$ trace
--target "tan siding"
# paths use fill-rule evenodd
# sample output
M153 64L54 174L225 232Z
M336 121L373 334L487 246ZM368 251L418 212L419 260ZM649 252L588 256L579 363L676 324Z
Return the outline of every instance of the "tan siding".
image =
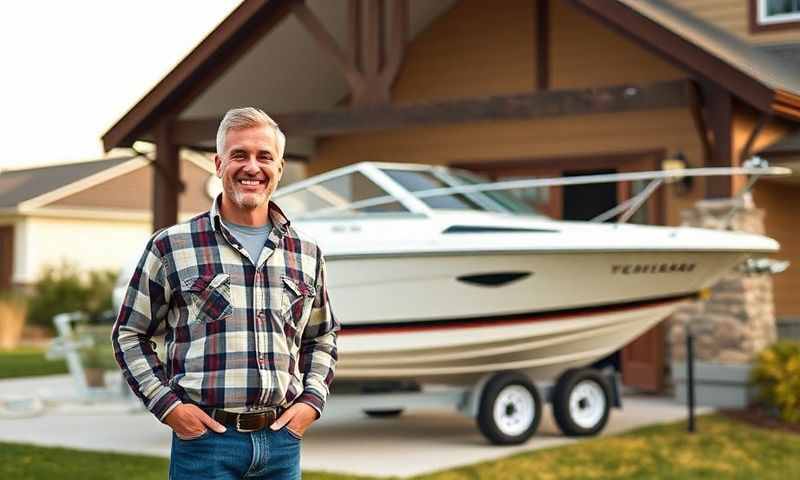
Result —
M764 181L756 186L754 193L754 200L757 206L766 210L765 223L766 233L781 243L781 251L773 257L792 262L789 268L784 272L774 277L774 291L777 317L800 317L800 260L800 238L797 234L797 213L800 209L800 186L780 183L774 181L770 182Z
M449 12L435 20L429 28L418 35L408 48L405 62L393 87L393 97L396 102L412 102L519 92L532 89L535 84L534 47L533 37L534 21L534 3L529 0L504 0L500 9L497 3L484 0L465 0L456 4Z
M131 210L150 210L152 202L152 171L150 167L144 167L91 188L66 197L49 205L55 207L80 207ZM179 197L180 212L200 212L209 208L210 201L205 194L205 182L210 174L189 161L183 160L182 165L182 176L186 189Z
M719 28L727 31L749 42L760 44L765 43L787 43L800 42L800 26L790 29L773 32L761 32L751 33L749 27L749 0L669 0L672 4L685 10Z
M685 73L640 47L596 20L581 13L563 2L552 2L551 68L553 88L573 88L630 83L645 83L686 77Z

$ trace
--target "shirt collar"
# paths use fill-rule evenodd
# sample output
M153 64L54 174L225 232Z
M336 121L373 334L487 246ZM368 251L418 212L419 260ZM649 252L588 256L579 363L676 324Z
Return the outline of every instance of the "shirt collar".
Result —
M268 211L269 219L275 230L279 232L281 236L285 234L290 224L290 222L288 218L275 202L269 200ZM222 220L219 206L221 202L222 194L220 193L213 201L209 212L214 229L222 233Z

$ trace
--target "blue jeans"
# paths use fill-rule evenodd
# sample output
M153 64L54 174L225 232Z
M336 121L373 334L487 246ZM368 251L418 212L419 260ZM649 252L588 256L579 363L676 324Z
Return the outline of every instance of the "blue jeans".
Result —
M218 434L210 430L194 440L182 440L173 433L169 476L169 480L200 479L216 479L221 480L242 479L297 480L301 478L300 463L300 440L285 427L277 431L273 431L268 428L253 433L241 433L229 426L224 434Z

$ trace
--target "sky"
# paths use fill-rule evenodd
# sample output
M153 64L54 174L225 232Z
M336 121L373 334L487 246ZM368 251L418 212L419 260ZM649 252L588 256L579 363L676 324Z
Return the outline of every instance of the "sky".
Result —
M95 159L103 155L100 137L184 57L239 4L241 0L54 0L24 1L0 2L0 71L0 169Z

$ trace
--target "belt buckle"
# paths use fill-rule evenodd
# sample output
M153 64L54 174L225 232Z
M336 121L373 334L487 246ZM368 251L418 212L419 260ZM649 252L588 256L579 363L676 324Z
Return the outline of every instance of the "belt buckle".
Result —
M237 413L236 417L235 426L236 426L236 430L241 433L251 433L260 430L260 428L245 428L241 426L241 422L240 422L242 415Z

